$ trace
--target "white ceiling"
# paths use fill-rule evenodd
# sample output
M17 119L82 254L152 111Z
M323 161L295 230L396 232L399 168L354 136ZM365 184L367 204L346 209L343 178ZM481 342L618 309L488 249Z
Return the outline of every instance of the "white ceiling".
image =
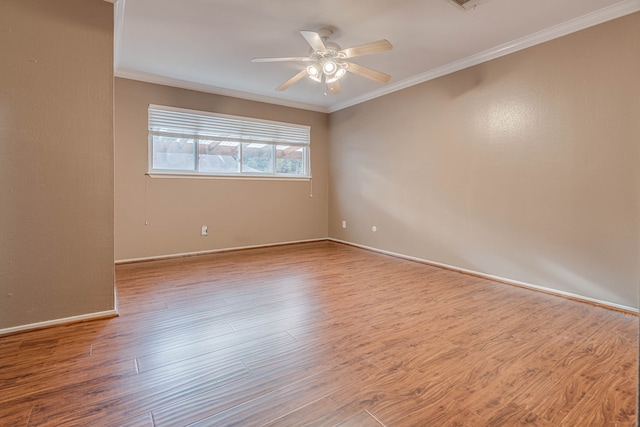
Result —
M115 72L117 76L327 112L333 111L593 25L640 10L640 0L483 0L474 8L466 11L446 0L116 0ZM321 85L305 78L283 92L276 92L275 88L301 70L304 63L251 63L253 57L306 56L310 48L298 32L304 30L316 31L328 25L338 28L331 40L345 48L385 38L393 44L394 50L356 58L351 61L392 75L391 82L383 85L350 73L342 79L342 94L324 96Z

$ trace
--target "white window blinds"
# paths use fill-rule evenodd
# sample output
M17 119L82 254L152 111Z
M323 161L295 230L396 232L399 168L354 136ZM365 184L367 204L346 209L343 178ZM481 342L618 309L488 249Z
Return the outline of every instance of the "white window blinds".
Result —
M310 126L291 124L255 119L186 110L163 106L149 105L149 130L152 135L172 136L186 138L198 137L216 141L250 142L287 145L305 146L309 145L310 133Z
M148 111L149 163L149 173L170 174L245 176L256 176L310 178L309 154L310 150L310 130L309 126L227 115L154 105L150 105Z

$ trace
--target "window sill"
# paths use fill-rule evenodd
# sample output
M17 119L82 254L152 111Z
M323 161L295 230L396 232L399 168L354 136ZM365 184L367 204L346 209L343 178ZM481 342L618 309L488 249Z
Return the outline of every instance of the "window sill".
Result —
M227 180L259 180L282 181L309 181L313 178L310 176L276 176L254 175L217 175L201 174L179 173L157 173L147 173L144 174L154 179L158 178L163 179L209 179L220 180L218 179Z

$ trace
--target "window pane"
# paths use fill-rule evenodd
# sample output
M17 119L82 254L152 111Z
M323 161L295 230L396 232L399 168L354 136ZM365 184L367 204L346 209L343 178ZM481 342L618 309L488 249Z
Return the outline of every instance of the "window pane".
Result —
M151 158L149 168L150 173L165 174L195 173L210 176L223 175L228 177L245 175L300 178L309 176L310 134L310 127L306 126L235 116L230 116L163 106L150 105L148 111L149 149Z
M304 167L305 147L289 146L278 145L276 148L276 171L278 174L299 175L305 175Z
M242 173L273 173L273 161L272 146L267 144L247 143L242 143Z
M235 142L220 142L201 140L199 142L199 172L225 173L240 173L239 155L239 143Z
M195 142L191 139L160 136L153 136L153 154L152 169L179 170L183 170L194 171L194 160Z

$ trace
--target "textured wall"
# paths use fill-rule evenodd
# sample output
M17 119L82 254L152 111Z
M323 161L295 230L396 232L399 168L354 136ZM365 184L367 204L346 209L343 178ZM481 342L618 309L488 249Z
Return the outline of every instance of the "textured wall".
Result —
M0 161L0 329L112 310L114 306L113 223L113 5L100 0L1 0L0 6Z
M327 164L327 115L319 113L118 78L115 87L116 117L116 142L115 259L119 260L159 256L227 248L293 241L327 237L328 191ZM311 159L312 181L233 179L170 178L151 178L145 175L148 165L148 136L147 111L149 103L307 125L311 126ZM204 237L199 234L202 225L208 225L209 235Z
M331 114L330 119L330 198L329 231L330 237L627 306L638 307L640 220L640 77L640 12ZM341 229L341 220L348 220L348 229Z

